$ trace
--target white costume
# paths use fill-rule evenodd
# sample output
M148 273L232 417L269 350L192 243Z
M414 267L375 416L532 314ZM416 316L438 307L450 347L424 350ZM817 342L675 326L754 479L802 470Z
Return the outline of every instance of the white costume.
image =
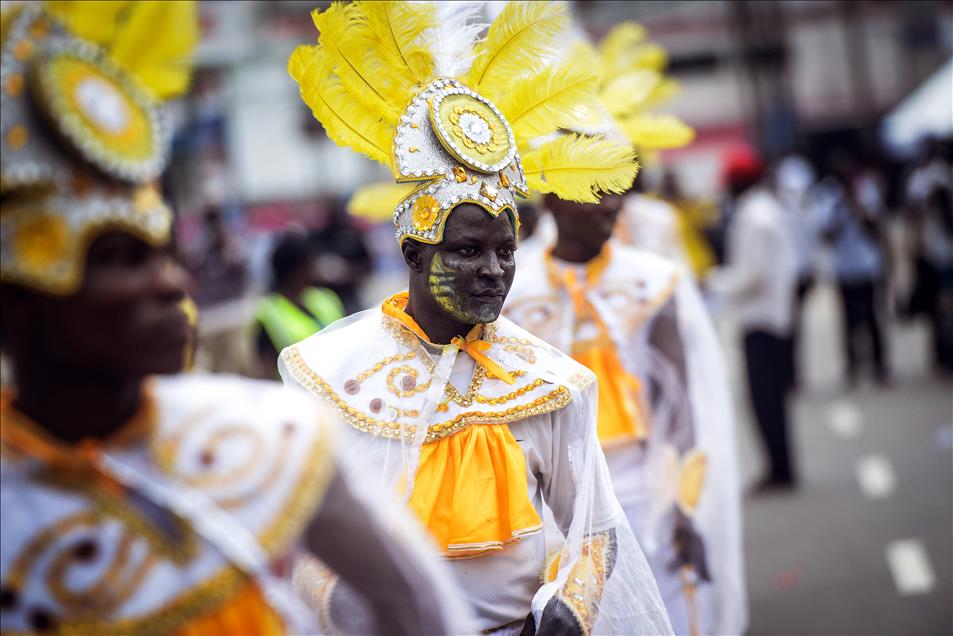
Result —
M583 627L595 633L658 634L670 630L646 561L612 493L594 426L595 390L592 374L569 358L504 319L485 326L486 355L517 377L513 386L496 379L455 345L436 346L424 341L399 321L375 309L342 321L281 353L280 365L284 378L325 398L354 429L345 442L355 470L379 476L383 488L401 492L432 532L476 611L481 631L522 621L531 609L538 623L542 610L554 595L569 603ZM541 526L544 504L550 508L565 539L560 559L549 564L549 584L539 585L547 557ZM429 500L418 493L438 486L441 492ZM400 295L386 302L399 307Z
M745 630L746 610L740 531L740 493L730 395L716 337L693 283L671 261L611 242L601 256L587 265L561 264L542 251L533 262L522 261L503 314L593 369L599 380L599 429L615 491L651 563L676 633L737 634ZM688 519L703 544L703 555L688 567L674 568L677 541L689 539L676 532L678 520ZM706 561L710 581L704 580L702 570Z

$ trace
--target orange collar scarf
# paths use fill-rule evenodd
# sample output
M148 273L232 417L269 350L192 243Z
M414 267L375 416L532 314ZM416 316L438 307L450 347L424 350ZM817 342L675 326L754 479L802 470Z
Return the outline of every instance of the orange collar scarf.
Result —
M489 376L497 378L512 385L515 381L512 375L504 369L500 364L488 357L485 353L490 347L490 343L479 338L483 330L483 325L475 325L465 337L457 336L452 339L451 343L470 356L475 362L483 367ZM383 302L382 310L384 314L396 320L428 344L433 344L425 332L405 310L408 299L408 292L402 292L392 296Z
M468 558L481 556L541 530L542 522L529 497L525 454L506 424L481 424L468 427L457 433L423 445L408 505L427 528L447 558ZM513 376L484 354L490 344L478 338L483 326L477 324L465 338L454 338L452 343L468 354L491 375L511 384L515 382ZM431 343L426 334L405 311L408 296L405 292L388 298L382 305L383 313L399 322L425 342Z

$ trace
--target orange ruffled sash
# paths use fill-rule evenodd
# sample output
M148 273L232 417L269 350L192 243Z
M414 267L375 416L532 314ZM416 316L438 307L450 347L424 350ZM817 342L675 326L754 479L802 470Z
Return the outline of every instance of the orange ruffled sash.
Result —
M480 556L542 529L542 521L529 499L525 455L506 424L481 424L467 427L455 434L423 445L413 488L408 504L429 531L448 558L464 558ZM453 342L496 377L512 376L484 354L490 344L476 338L478 326L465 338ZM386 299L382 310L429 344L429 339L413 319L403 311L407 301L407 292ZM488 368L488 362L497 368Z
M626 370L610 337L607 327L590 301L586 298L586 294L598 281L610 261L611 248L607 243L601 253L587 265L584 282L580 283L573 269L567 269L560 273L553 262L551 254L547 253L546 260L549 277L553 286L564 288L572 301L577 322L584 317L590 317L597 325L600 336L597 345L573 353L573 358L588 368L596 375L598 382L598 407L597 430L600 442L605 446L631 439L642 440L647 438L649 430L647 417L641 401L641 381Z

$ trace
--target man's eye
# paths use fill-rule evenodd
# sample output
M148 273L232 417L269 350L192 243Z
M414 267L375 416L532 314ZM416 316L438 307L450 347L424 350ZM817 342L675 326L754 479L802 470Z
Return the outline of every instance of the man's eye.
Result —
M476 247L461 247L457 251L459 255L466 258L470 258L478 255L479 251Z
M502 258L508 258L512 257L515 251L515 248L509 247L505 247L498 250L498 255Z

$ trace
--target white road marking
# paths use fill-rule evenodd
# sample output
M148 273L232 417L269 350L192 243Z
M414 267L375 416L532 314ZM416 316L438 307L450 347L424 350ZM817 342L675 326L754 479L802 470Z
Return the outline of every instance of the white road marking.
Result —
M862 413L855 403L849 400L842 400L831 404L828 410L828 423L833 432L839 436L846 439L857 437L862 428Z
M864 495L870 499L880 499L890 496L895 489L896 479L892 465L884 455L869 455L860 459L856 465L855 470L857 480Z
M923 545L919 540L911 539L905 539L892 542L888 544L885 550L886 559L899 595L911 595L928 593L935 587L935 576L926 551Z

